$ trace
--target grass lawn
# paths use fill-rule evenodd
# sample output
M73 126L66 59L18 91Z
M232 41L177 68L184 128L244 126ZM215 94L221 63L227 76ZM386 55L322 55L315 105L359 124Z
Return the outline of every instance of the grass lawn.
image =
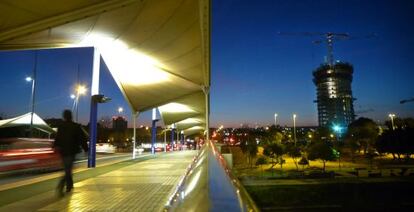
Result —
M338 209L348 211L372 210L409 209L414 207L412 200L414 196L413 192L414 186L414 182L409 180L381 182L361 182L357 180L350 180L346 182L338 182L331 178L329 183L295 184L284 184L260 186L244 186L261 210L266 211L286 210L291 211L307 211L311 210L318 211L328 211L334 209Z

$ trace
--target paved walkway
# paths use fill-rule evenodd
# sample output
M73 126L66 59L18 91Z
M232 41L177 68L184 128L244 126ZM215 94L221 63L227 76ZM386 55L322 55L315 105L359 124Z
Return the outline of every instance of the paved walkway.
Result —
M74 191L62 198L56 197L55 191L51 190L5 206L0 208L0 211L11 211L15 212L20 211L162 211L167 199L178 183L180 177L184 174L187 167L195 155L196 151L186 151L184 152L168 153L155 158L140 162L91 178L76 183Z

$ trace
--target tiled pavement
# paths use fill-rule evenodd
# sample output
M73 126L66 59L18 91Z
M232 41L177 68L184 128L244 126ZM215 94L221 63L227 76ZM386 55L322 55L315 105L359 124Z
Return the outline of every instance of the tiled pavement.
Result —
M180 178L196 153L195 151L185 151L165 154L156 158L137 163L76 183L74 191L62 198L56 197L55 191L50 191L1 207L0 211L10 211L14 212L21 211L162 211L163 207L166 203L169 196L177 184Z

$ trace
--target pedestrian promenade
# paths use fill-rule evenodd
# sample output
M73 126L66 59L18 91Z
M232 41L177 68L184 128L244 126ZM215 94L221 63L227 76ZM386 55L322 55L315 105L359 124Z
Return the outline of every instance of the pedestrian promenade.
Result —
M170 195L178 183L181 176L185 173L186 169L196 154L196 151L184 151L171 153L161 154L154 158L139 162L134 162L129 165L93 177L87 178L81 181L76 181L74 191L61 198L57 197L54 189L49 189L40 194L34 195L22 200L0 207L0 211L11 211L15 212L20 211L162 211Z

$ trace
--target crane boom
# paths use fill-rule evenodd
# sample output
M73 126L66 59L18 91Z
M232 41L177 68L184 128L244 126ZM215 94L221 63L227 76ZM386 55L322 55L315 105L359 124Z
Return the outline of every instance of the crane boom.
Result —
M323 37L323 40L314 41L314 43L318 43L325 42L327 43L327 61L330 66L334 66L333 47L333 42L334 40L345 39L349 39L349 37L350 37L348 33L344 33L324 32L278 32L278 35L295 36L316 36Z
M412 99L402 100L401 99L400 104L403 104L409 102L414 102L414 98L410 98Z

